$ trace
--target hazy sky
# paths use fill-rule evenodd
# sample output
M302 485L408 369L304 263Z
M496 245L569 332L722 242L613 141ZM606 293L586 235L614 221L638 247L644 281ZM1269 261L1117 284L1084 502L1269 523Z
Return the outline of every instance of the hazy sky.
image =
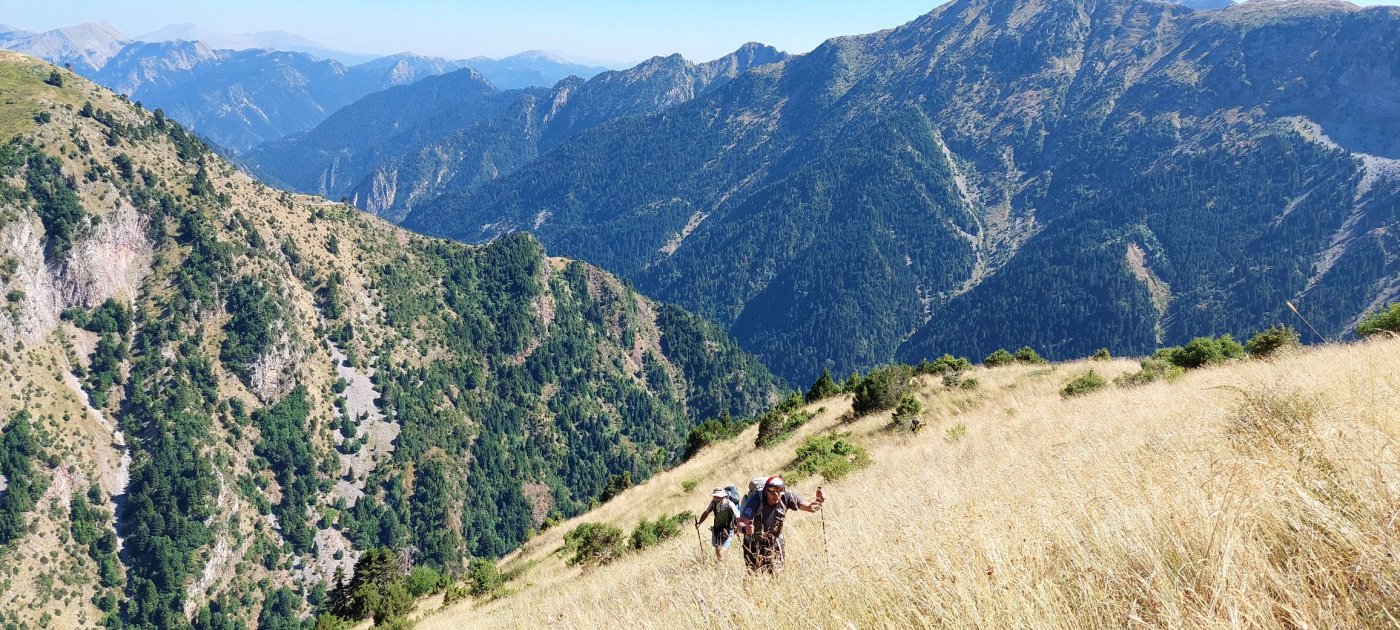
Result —
M169 24L194 23L208 30L233 33L278 30L300 34L330 47L354 52L389 53L405 51L455 58L483 55L499 57L530 49L555 49L577 56L631 62L659 54L679 52L696 61L719 57L748 41L763 42L794 53L806 52L831 36L865 33L900 25L940 5L942 0L690 0L508 0L504 1L452 0L0 0L0 23L30 30L43 30L89 21L107 21L129 36L138 36ZM1358 4L1400 4L1400 0L1367 0Z

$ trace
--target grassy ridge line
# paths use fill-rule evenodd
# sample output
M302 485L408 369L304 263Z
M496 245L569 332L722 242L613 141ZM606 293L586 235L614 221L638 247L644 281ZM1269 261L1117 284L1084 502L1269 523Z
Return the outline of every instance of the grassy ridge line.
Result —
M716 569L688 534L647 553L583 574L550 554L574 521L538 537L509 562L540 562L517 585L516 595L475 607L470 601L424 617L419 627L677 627L700 623L717 627L1186 627L1360 627L1390 624L1399 610L1400 574L1393 560L1393 515L1400 511L1400 465L1392 443L1400 436L1400 341L1312 349L1275 362L1247 362L1193 372L1179 380L1061 400L1058 389L1089 366L1061 365L1059 369L1009 368L975 373L982 383L981 400L931 397L933 425L919 437L875 433L888 419L884 414L846 427L871 447L875 465L832 485L826 523L832 557L824 559L820 516L799 514L788 528L790 568L775 579L747 579L736 557ZM705 488L778 467L791 457L791 448L753 451L748 433L644 484L582 518L631 528L638 519L703 504ZM829 429L844 406L827 400L828 409L803 432ZM1126 361L1093 366L1108 377L1132 368ZM950 444L945 432L957 423L967 426L967 437ZM687 477L701 481L692 497L679 492ZM810 495L815 479L798 490Z

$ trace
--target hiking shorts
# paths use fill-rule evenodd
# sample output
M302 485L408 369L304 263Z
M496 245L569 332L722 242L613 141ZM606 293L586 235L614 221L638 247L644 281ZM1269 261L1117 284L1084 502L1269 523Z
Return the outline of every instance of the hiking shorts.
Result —
M728 550L734 537L734 531L728 529L712 528L712 546L718 548Z

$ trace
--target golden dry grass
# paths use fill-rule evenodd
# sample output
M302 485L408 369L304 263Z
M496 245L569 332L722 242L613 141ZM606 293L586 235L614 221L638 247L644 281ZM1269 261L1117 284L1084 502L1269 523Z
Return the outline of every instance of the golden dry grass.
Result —
M539 536L503 567L528 567L507 596L490 602L464 602L423 616L419 627L670 628L674 627L1037 628L1132 627L1214 628L1235 627L1393 627L1400 623L1400 541L1400 473L1394 443L1400 431L1400 341L1312 349L1274 362L1248 362L1190 373L1180 380L1062 400L1057 391L1087 365L976 371L983 385L975 395L925 384L933 425L919 436L882 432L887 415L844 426L872 450L874 466L828 486L826 518L798 513L789 523L789 567L775 578L746 576L737 555L718 568L690 532L653 550L588 572L566 567L557 553L563 533L583 520L609 521L629 531L639 519L703 507L707 488L781 469L801 438L769 451L752 450L753 430L637 487L591 513ZM832 430L848 402L825 401L828 408L804 433ZM1093 367L1110 377L1134 367L1122 361ZM964 424L966 437L950 442L947 430ZM681 481L694 478L700 486L690 494L681 493ZM815 479L798 490L810 495Z

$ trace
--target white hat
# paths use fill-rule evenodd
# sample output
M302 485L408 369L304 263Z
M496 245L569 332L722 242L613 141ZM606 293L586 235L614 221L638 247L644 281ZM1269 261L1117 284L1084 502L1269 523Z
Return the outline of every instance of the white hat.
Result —
M721 487L716 487L712 492L712 497L718 498L722 498L727 497L727 491Z

